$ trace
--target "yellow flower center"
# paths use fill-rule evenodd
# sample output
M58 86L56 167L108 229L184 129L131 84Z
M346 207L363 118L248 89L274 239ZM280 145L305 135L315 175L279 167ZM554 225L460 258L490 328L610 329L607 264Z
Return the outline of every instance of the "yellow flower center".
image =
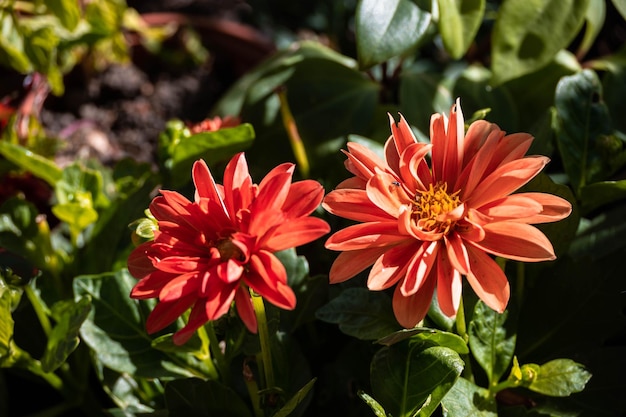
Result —
M449 219L446 215L458 207L462 203L458 197L459 191L449 194L447 191L447 183L440 182L434 185L430 184L429 189L423 191L417 190L417 194L413 203L413 208L412 213L419 227L425 231L439 233L448 233L456 221L455 219Z

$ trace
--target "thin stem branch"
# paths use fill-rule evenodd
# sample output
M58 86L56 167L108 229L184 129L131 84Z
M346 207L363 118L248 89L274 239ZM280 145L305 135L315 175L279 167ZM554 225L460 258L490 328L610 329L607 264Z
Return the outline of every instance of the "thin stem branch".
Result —
M265 388L269 389L273 388L275 384L274 379L273 367L271 351L271 344L263 298L257 294L253 294L252 299L257 320L258 330L261 348L261 367L263 368L265 379Z

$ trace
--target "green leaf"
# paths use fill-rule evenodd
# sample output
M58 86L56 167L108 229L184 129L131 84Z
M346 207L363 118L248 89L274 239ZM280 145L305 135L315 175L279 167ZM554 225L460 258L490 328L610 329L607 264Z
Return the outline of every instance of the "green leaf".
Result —
M53 214L60 220L68 223L70 227L75 228L80 231L84 230L88 226L96 222L98 218L98 212L89 206L84 206L79 203L66 203L53 206L52 209Z
M376 400L366 393L362 391L358 391L357 395L367 404L374 413L376 417L388 417L384 409Z
M9 290L2 291L0 288L0 364L4 361L11 351L10 345L13 338L14 322L11 312L11 295Z
M568 396L574 393L582 391L591 377L591 374L581 365L569 359L555 359L540 366L539 371L535 379L528 387L531 390L545 395L561 397Z
M295 395L290 398L284 406L273 415L273 417L286 417L290 415L296 408L306 397L314 386L316 380L315 378L310 381L298 391Z
M438 0L440 16L438 23L439 30L445 47L449 54L455 59L459 59L465 54L477 33L483 18L485 11L486 0Z
M407 52L419 42L430 24L431 14L421 9L413 2L409 0L361 0L357 6L355 20L357 51L358 60L361 68L367 68L385 61L393 57L401 55Z
M307 260L304 256L298 256L294 247L293 248L277 252L274 254L281 262L285 268L287 273L288 285L292 287L296 287L302 284L304 280L308 277L309 269L309 264Z
M125 269L115 273L109 273L98 275L88 275L76 277L73 283L74 292L77 297L90 296L92 300L92 310L80 330L81 339L93 350L95 357L106 366L118 372L126 372L141 377L155 378L173 376L188 375L188 372L175 366L164 353L151 348L151 340L144 328L144 319L152 308L148 302L134 300L129 297L132 288L136 281Z
M618 11L622 18L626 19L626 0L612 0L612 2L615 7Z
M171 152L171 159L166 162L167 166L171 171L172 185L179 186L190 182L193 163L199 159L204 159L210 167L213 164L227 160L236 153L245 150L252 144L255 136L254 130L250 124L243 124L237 127L221 129L217 131L200 133L181 139L180 142L176 143Z
M351 336L364 340L372 340L379 339L399 329L397 322L392 314L391 301L387 295L381 292L375 292L362 288L348 288L339 295L317 311L316 317L323 321L338 324L341 331Z
M389 347L385 347L378 351L372 360L370 377L374 396L388 413L396 417L405 417L414 416L419 409L420 417L429 417L438 406L441 400L456 381L463 369L464 364L456 352L448 348L436 346L425 347L420 343L400 343Z
M76 302L69 300L58 301L52 308L52 315L56 323L49 336L45 352L41 360L43 372L51 372L55 370L64 363L70 354L75 350L79 343L79 329L89 313L91 309L91 300L89 296L79 298Z
M493 84L499 84L537 70L550 62L559 50L566 48L576 35L583 24L589 0L507 0L501 5L492 35L492 54Z
M100 171L86 167L78 162L76 162L63 169L61 177L57 182L55 188L55 192L59 204L76 203L84 207L103 207L108 205L109 201L104 192L103 179L103 175Z
M496 400L490 395L488 390L478 386L464 378L459 378L454 385L441 401L441 403L444 413L447 417L498 417Z
M0 32L3 36L0 36L0 62L7 66L12 68L19 72L24 74L32 71L32 65L24 50L24 38L14 15L3 9L0 13Z
M513 357L516 340L516 335L513 320L509 319L509 311L500 314L486 306L482 301L478 301L475 306L472 320L469 325L469 345L474 357L487 374L490 384L492 385L497 383L506 371Z
M563 77L557 86L555 100L557 112L557 142L565 170L569 177L571 185L578 196L582 187L593 182L604 179L607 174L606 160L602 154L602 138L612 133L609 115L606 106L602 101L602 90L597 75L592 70L585 70L575 75Z
M228 387L216 381L205 381L193 378L170 381L165 388L165 399L169 415L174 416L196 416L219 417L252 417L250 410L237 393Z
M455 350L458 354L468 354L469 350L467 345L461 337L453 333L446 332L435 329L423 328L413 328L411 329L404 329L382 338L377 341L377 343L388 346L390 346L399 342L410 338L414 342L418 341L433 345L445 347Z
M584 57L591 47L604 25L606 12L606 4L605 0L589 0L585 16L585 29L583 38L578 48L577 56Z
M5 158L26 171L30 172L34 175L42 179L53 187L62 176L62 170L57 167L53 161L36 154L18 145L13 144L4 141L0 141L0 152Z
M73 0L46 0L44 2L49 10L57 17L64 27L70 31L73 31L77 26L81 17L79 3Z
M605 205L621 200L626 199L626 180L621 180L619 181L606 181L594 183L581 188L581 195L582 207L587 213Z

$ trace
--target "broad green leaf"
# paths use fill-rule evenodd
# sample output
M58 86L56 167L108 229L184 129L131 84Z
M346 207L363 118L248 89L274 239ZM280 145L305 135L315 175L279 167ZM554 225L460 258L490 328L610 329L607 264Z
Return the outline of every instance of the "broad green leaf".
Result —
M515 326L508 310L501 314L489 308L482 301L478 301L475 306L472 320L469 325L469 346L474 357L485 371L488 377L490 384L496 384L506 371L513 357L516 340Z
M492 56L493 84L499 84L537 70L550 62L559 50L566 48L574 38L583 24L589 0L507 0L501 5L492 35Z
M377 341L377 343L388 346L390 346L399 342L410 338L414 342L423 342L429 344L445 347L455 350L458 354L465 354L469 353L468 347L463 338L453 333L446 332L435 329L423 328L417 328L400 330Z
M53 187L62 176L62 170L57 167L53 161L36 154L18 145L13 144L4 141L0 141L0 153L7 159L24 170L30 172L34 175L42 179Z
M531 390L545 395L562 397L572 395L570 394L582 391L591 377L591 374L581 365L569 359L555 359L540 366L539 371L535 379L528 387Z
M316 317L323 321L338 324L341 331L351 336L366 340L373 340L381 338L400 329L392 313L391 301L387 295L381 292L373 292L363 288L348 288L339 295L317 311Z
M166 163L171 172L172 185L179 186L191 182L191 171L194 162L199 159L204 159L209 166L226 160L236 153L247 149L251 144L255 137L254 130L250 124L243 124L237 127L221 129L217 131L200 133L181 139L173 148L171 155L171 159Z
M608 111L602 99L602 89L596 74L590 70L585 70L575 75L563 77L557 86L555 100L557 112L557 142L565 170L569 177L570 183L576 194L580 195L581 188L586 185L603 179L608 174L607 161L603 154L603 138L611 134L611 126Z
M8 290L4 291L0 290L0 365L11 351L10 346L13 337L14 323L11 311L11 295Z
M168 382L165 388L165 399L168 412L171 416L246 417L252 417L250 410L246 404L237 393L227 386L216 381L205 381L194 378L182 379Z
M456 381L463 369L464 364L456 352L448 348L436 346L425 347L420 343L401 343L389 347L385 347L378 351L372 360L370 377L374 397L384 408L388 413L396 417L405 417L414 416L419 409L421 417L429 417L439 404L441 400Z
M44 2L49 10L57 17L64 27L70 31L73 31L77 26L81 17L81 13L79 3L73 0L46 0Z
M498 417L496 399L491 397L488 390L478 386L464 378L459 378L454 385L441 401L442 408L446 417Z
M58 200L58 204L76 203L84 207L92 207L97 208L107 206L109 201L104 192L104 188L103 173L95 169L89 168L77 162L68 166L63 169L61 177L55 186L55 192Z
M621 200L626 199L626 180L621 180L617 181L606 181L594 183L581 188L581 195L582 207L586 212L590 212L605 205Z
M554 93L559 80L563 77L581 71L581 67L575 56L570 51L560 50L549 63L536 71L510 80L502 85L509 92L519 116L519 130L534 133L531 129L536 127L537 121L545 115L548 109L554 105ZM533 142L533 148L538 139Z
M92 310L80 329L81 338L93 351L97 359L104 365L118 372L126 372L137 376L155 378L188 375L187 371L179 368L171 362L165 353L152 349L151 345L152 341L144 329L145 318L151 309L150 303L131 299L129 294L136 281L125 269L119 272L75 277L73 284L74 293L77 297L90 296L92 300Z
M430 23L431 17L430 13L421 9L413 2L409 0L361 0L357 6L355 20L357 51L358 60L361 68L367 68L408 52L412 48L417 45Z
M486 0L438 0L439 10L440 15L438 23L439 31L446 49L454 59L458 59L462 57L474 40L484 16Z
M56 323L49 336L47 346L41 361L44 372L51 372L55 370L64 363L70 354L75 350L79 343L79 329L89 313L91 309L91 302L90 297L86 296L80 298L75 302L71 300L65 300L58 302L52 306L52 315Z
M75 228L79 231L83 230L88 226L96 222L98 218L98 212L89 206L84 206L79 203L72 202L53 206L52 209L53 214L60 220L69 224L71 228Z
M591 62L592 68L604 73L602 80L604 99L610 114L613 125L616 129L622 132L626 132L626 120L622 117L621 108L622 99L626 93L626 49L623 48L615 54L603 57Z
M626 224L623 217L624 205L617 205L601 212L593 218L585 222L581 222L581 226L579 232L571 244L568 254L575 259L587 257L597 260L610 255L622 249L626 246L626 241L620 238L626 230Z
M612 0L612 2L615 7L623 18L626 19L626 0Z
M605 0L589 0L585 16L585 29L583 38L578 48L577 55L581 57L584 57L591 47L601 30L605 22L606 8Z
M19 72L24 74L32 71L32 65L24 50L24 39L15 16L4 8L0 13L0 62L7 66L12 68Z
M294 248L293 248L274 253L275 255L281 262L286 269L289 286L294 287L301 285L308 275L309 269L309 264L307 260L304 256L299 256Z
M314 386L316 379L314 378L299 390L297 392L294 396L290 398L284 406L273 415L273 417L286 417L290 415L296 408L306 397Z

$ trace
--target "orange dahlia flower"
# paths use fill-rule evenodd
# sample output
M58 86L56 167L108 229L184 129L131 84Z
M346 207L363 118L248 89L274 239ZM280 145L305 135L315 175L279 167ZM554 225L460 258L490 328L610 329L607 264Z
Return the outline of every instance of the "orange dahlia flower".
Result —
M244 155L240 153L232 158L225 169L223 186L216 184L205 162L200 160L193 165L193 179L196 189L194 202L190 201L179 193L165 190L151 202L150 211L159 223L154 240L138 246L129 256L128 265L130 273L141 280L132 288L131 297L139 299L158 298L159 302L149 316L146 323L147 332L153 333L166 327L191 308L187 324L173 336L175 344L184 344L197 329L209 320L215 320L228 312L233 301L240 317L251 332L257 332L257 323L250 295L251 289L279 308L292 309L296 306L296 296L287 284L286 270L273 252L295 247L312 241L329 232L329 225L321 219L309 216L321 202L324 192L322 187L317 181L307 180L292 183L294 164L286 163L275 168L257 185L252 182Z
M405 119L401 117L398 124L390 117L392 135L386 143L384 161L363 145L348 143L346 167L355 176L344 181L324 198L323 207L332 214L360 222L335 233L325 242L328 249L342 251L331 267L330 283L343 282L372 265L367 284L370 290L384 290L395 285L392 308L399 323L407 328L416 326L426 315L435 290L441 310L450 317L455 315L460 301L463 275L482 300L493 310L504 312L511 292L506 276L489 254L520 261L532 262L556 259L553 248L545 235L531 224L557 221L568 216L571 211L571 203L554 195L532 192L511 194L539 173L550 159L542 156L524 156L534 138L525 132L507 135L497 125L483 121L472 122L466 134L459 100L452 107L449 121L444 115L436 114L431 118L430 131L431 144L418 143ZM426 158L429 153L430 167Z

